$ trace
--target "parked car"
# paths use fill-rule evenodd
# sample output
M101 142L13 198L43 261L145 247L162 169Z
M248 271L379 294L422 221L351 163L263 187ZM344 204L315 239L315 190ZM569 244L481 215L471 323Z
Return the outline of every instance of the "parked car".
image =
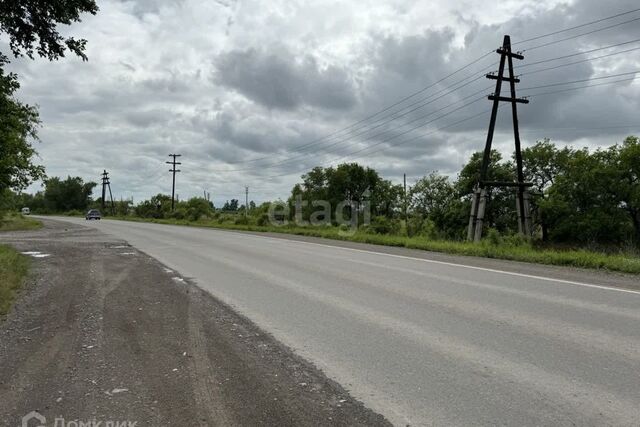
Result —
M101 218L101 214L98 210L94 209L92 209L88 211L85 217L86 220L100 220Z
M21 210L21 214L24 215L30 215L30 208L27 207L23 207Z

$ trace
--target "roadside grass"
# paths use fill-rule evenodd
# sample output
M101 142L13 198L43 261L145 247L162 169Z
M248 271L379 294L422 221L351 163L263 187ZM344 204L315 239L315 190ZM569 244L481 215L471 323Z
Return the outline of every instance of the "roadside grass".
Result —
M542 264L605 270L634 274L640 274L640 255L631 251L621 251L617 253L607 253L581 249L566 249L540 248L523 241L493 243L487 239L478 244L467 242L430 239L426 237L409 237L397 235L384 235L367 233L360 231L351 234L342 232L336 227L317 227L284 226L241 224L211 220L192 221L172 219L150 219L134 217L110 217L121 220L202 227L244 231L282 233L380 245L401 247L460 255L500 259Z
M8 246L0 245L0 316L7 313L18 289L21 287L27 274L29 266L29 259Z
M42 223L35 219L23 216L24 215L13 213L7 213L7 214L0 216L0 231L6 231L29 230L38 229L42 227Z

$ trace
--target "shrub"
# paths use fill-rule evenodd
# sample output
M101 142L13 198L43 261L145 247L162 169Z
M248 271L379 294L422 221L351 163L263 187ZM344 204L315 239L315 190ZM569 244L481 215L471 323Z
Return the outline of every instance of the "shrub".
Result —
M500 234L496 229L490 228L488 231L486 238L486 241L488 241L490 245L497 246L501 244L502 244L503 240L501 235Z
M374 218L369 227L367 227L367 231L370 231L376 234L397 234L400 232L401 226L400 222L398 220L392 219L382 216L379 216Z
M503 239L504 241L507 245L520 247L521 246L528 246L529 242L525 237L520 234L513 234Z
M184 208L179 208L177 209L176 209L168 215L169 218L181 220L184 219L187 215L187 214Z
M422 232L423 222L423 218L418 216L419 217L412 217L407 220L406 225L406 231L408 237L413 237L418 235Z
M257 221L257 225L262 227L265 226L269 225L270 221L269 219L269 215L266 213L262 213L264 214L261 214Z
M241 215L236 218L234 223L237 225L248 225L249 223L249 221L247 217L243 215Z

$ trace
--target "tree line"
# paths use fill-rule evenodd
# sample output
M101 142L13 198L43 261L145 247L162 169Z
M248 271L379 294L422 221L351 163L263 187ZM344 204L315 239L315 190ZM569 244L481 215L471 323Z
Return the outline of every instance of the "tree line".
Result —
M522 151L525 180L532 183L531 206L535 240L556 244L613 246L640 245L640 140L630 135L622 143L593 151L557 146L548 140L540 141ZM290 206L287 220L296 221L296 203L302 207L298 213L307 222L314 213L314 201L326 201L334 208L341 202L348 201L345 215L363 215L362 205L367 202L372 221L363 230L376 233L421 236L436 239L463 240L466 236L472 195L479 176L482 152L475 152L469 159L456 177L452 178L434 171L418 179L405 192L403 186L384 179L376 170L354 163L347 163L332 167L316 167L301 176L301 182L294 185L287 200L278 202ZM176 207L172 212L170 195L158 194L135 205L129 200L115 201L114 214L160 219L232 221L241 224L268 225L269 202L258 205L251 201L245 216L245 207L234 198L218 208L202 197L176 202ZM100 199L95 200L90 196L97 183L86 183L78 176L64 179L52 178L44 180L44 190L33 195L12 193L10 198L5 191L4 203L16 208L28 205L34 212L55 213L74 211L79 213L102 204ZM485 227L503 236L515 235L517 231L515 189L502 187L489 189ZM493 150L487 178L492 181L516 181L514 158L505 159L499 152ZM331 210L326 222L336 224L335 211Z
M522 151L525 180L532 183L531 194L531 206L534 225L534 238L544 242L564 243L585 245L592 244L613 245L640 244L640 144L637 137L629 136L620 144L591 152L585 148L558 147L549 140L539 141ZM325 168L317 167L302 176L302 182L293 187L289 203L294 204L297 197L309 200L324 199L334 203L346 199L358 202L365 189L369 190L374 230L397 232L402 228L408 236L425 235L435 238L460 240L465 239L474 187L478 181L483 152L475 152L454 179L437 172L429 173L416 181L405 194L403 187L382 178L376 171L354 163ZM504 235L517 234L517 224L515 190L507 187L488 188L488 201L484 225ZM491 181L516 181L514 158L504 159L500 153L493 150L487 177ZM306 206L303 215L309 218L312 208Z

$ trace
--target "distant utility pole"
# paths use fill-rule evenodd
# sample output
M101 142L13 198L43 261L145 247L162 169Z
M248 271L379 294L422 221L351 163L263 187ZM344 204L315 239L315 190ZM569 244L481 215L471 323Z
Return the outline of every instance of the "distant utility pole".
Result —
M115 213L113 200L109 177L108 176L108 172L105 170L103 170L102 177L102 193L101 208L103 212L105 212L106 200L105 202L106 194L106 190L108 187L111 203L111 210L113 215Z
M105 203L106 191L106 187L108 182L108 174L106 170L103 170L102 177L102 183L101 204L101 208L103 212L104 212L106 204Z
M168 171L172 172L172 191L171 208L172 212L174 210L175 202L175 181L176 173L181 171L178 169L176 169L176 165L181 165L181 163L176 161L176 157L181 157L181 154L169 154L169 157L172 157L172 161L168 161L165 163L172 165L172 168Z
M524 182L517 110L517 103L527 104L529 100L516 97L515 84L521 81L514 75L513 58L520 60L524 59L523 55L511 51L510 35L505 35L502 47L495 50L500 56L498 75L490 73L485 76L489 79L496 80L495 92L487 98L493 101L493 103L488 131L480 173L480 178L474 190L468 229L467 239L477 242L481 239L487 200L487 188L492 187L517 187L517 203L518 225L520 234L530 236L530 219L527 187L533 184ZM490 160L492 143L499 106L499 102L507 102L511 104L515 146L517 173L517 182L496 182L487 180L488 171ZM502 81L509 82L510 90L510 97L501 97ZM506 62L508 69L508 77L504 75Z
M245 217L249 216L248 215L249 204L248 201L249 187L247 186L245 186Z
M403 205L404 212L405 226L408 219L407 212L407 193L406 178L406 174L407 173L403 174L403 184L404 190Z

